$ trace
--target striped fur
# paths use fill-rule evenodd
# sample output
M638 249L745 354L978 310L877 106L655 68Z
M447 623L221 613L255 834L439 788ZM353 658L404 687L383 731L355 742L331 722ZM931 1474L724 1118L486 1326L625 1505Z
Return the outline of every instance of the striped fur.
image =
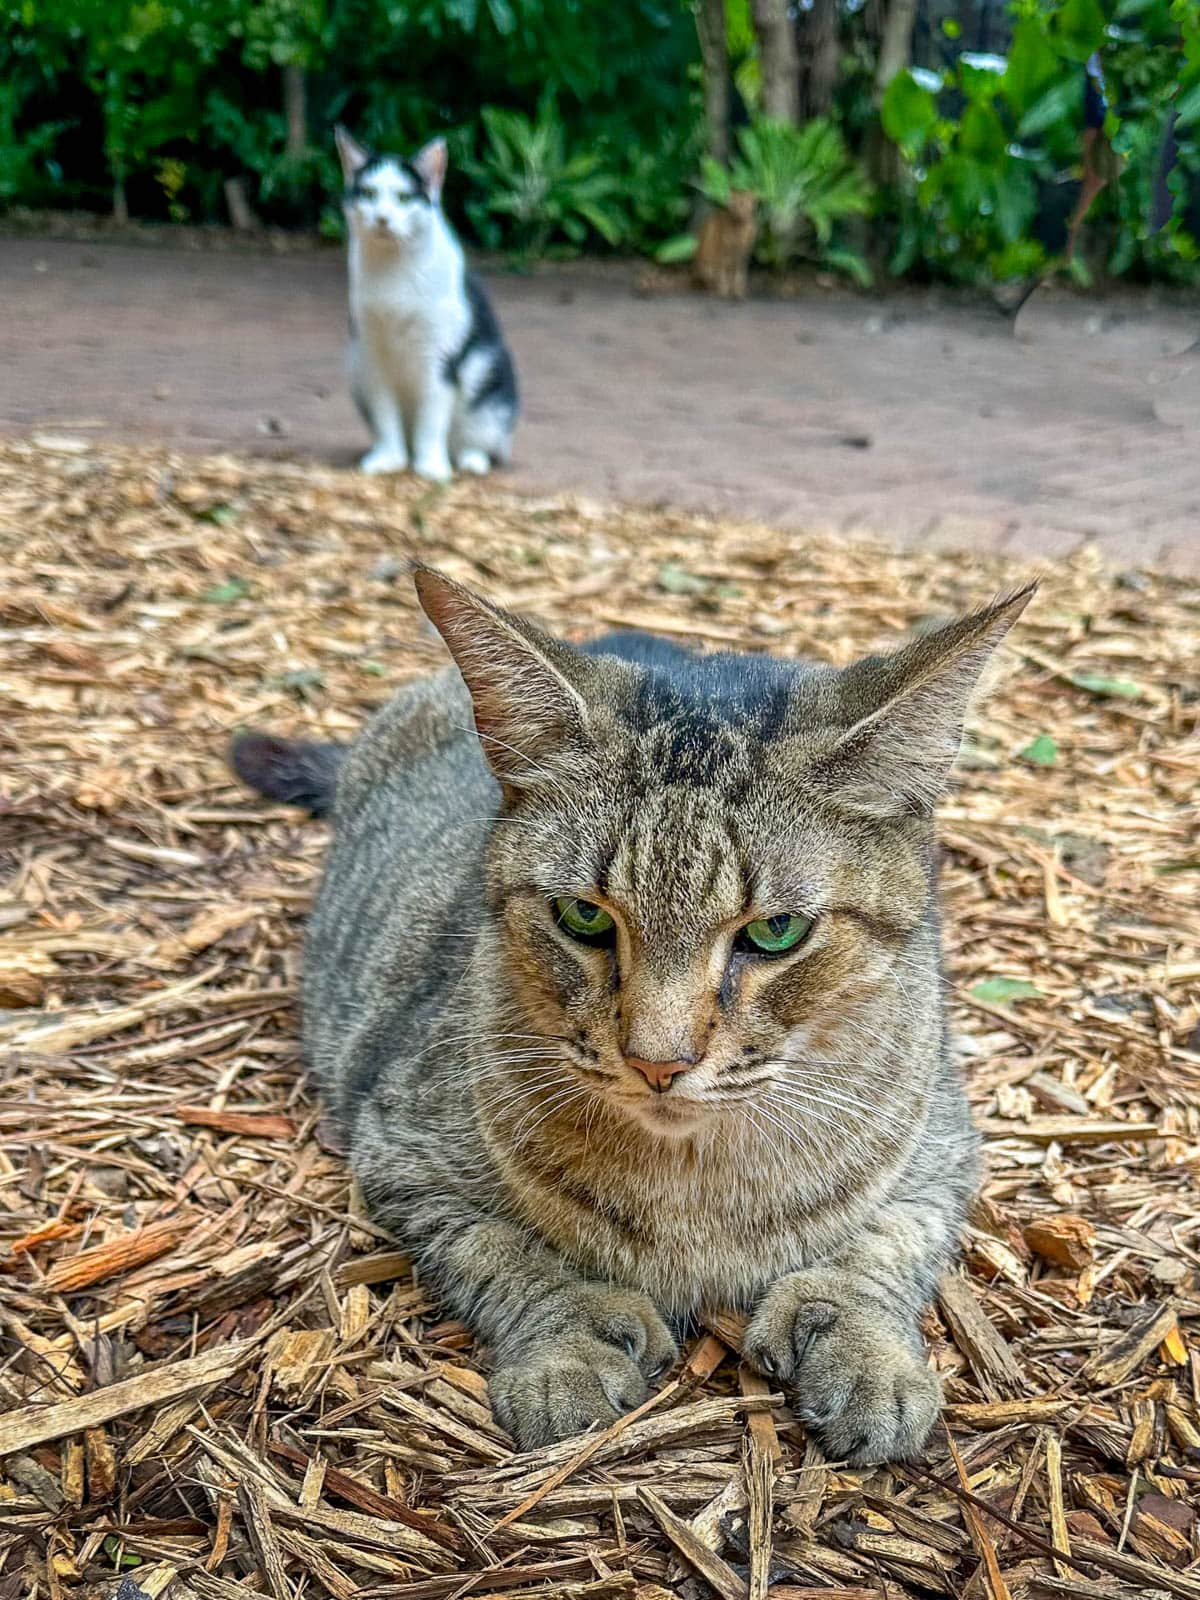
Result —
M336 765L332 843L307 942L304 1036L316 1079L347 1129L353 1167L374 1214L411 1247L447 1305L491 1347L497 1413L525 1447L563 1437L636 1402L688 1319L708 1305L752 1312L747 1355L789 1386L829 1454L865 1462L918 1452L936 1415L937 1387L922 1354L918 1321L949 1258L977 1178L976 1142L946 1040L931 810L949 775L968 698L988 655L1029 598L1026 590L896 652L840 671L748 656L701 656L633 634L572 650L427 569L417 570L418 593L457 665L401 690ZM785 958L758 958L738 944L748 919L787 911L813 918L809 939ZM560 895L600 903L617 921L613 950L581 946L563 932L549 903ZM661 1094L627 1064L633 1059L695 1061Z

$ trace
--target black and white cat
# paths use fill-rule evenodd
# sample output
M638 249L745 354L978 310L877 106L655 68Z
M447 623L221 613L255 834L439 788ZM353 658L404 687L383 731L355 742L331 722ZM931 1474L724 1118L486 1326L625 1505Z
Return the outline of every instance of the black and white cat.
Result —
M508 460L519 406L514 366L496 318L481 285L467 269L461 247L439 206L448 161L445 141L435 138L410 159L372 155L339 126L335 136L345 182L344 208L349 232L350 331L348 369L352 397L374 434L375 444L360 463L367 473L400 472L411 466L421 477L444 482L455 471L483 474Z

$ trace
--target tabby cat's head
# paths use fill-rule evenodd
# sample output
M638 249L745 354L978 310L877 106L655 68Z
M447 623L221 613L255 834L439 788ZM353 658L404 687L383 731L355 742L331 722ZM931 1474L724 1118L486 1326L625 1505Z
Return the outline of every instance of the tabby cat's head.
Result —
M445 179L448 161L446 141L437 137L410 158L372 154L339 125L334 132L345 184L343 204L348 226L359 244L377 253L418 250L429 236Z
M448 645L471 692L479 738L505 798L488 853L488 891L499 953L526 1028L555 1043L567 1073L661 1134L680 1134L769 1094L792 1067L879 1027L905 1004L904 961L914 942L933 950L932 812L957 753L967 701L985 661L1030 598L1029 587L884 657L868 657L842 671L753 656L699 655L638 635L617 636L577 651L428 569L417 569L420 602Z

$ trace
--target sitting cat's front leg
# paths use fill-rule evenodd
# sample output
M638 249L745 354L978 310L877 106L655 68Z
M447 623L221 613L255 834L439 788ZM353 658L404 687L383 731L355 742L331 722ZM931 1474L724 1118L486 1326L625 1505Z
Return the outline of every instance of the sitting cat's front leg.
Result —
M637 1406L646 1395L647 1382L668 1367L677 1354L676 1344L653 1302L638 1291L582 1281L552 1293L527 1331L498 1349L498 1360L488 1387L497 1418L524 1450L540 1447L583 1433L595 1423L605 1424Z
M449 438L455 398L455 389L438 374L431 373L418 402L412 428L413 468L418 475L435 482L447 482L453 474L449 453Z
M648 1380L674 1360L678 1347L652 1299L637 1291L584 1278L555 1250L534 1240L528 1231L489 1210L485 1200L463 1191L463 1174L483 1165L479 1159L454 1167L448 1154L456 1147L413 1140L400 1164L389 1141L363 1134L354 1167L372 1212L410 1245L426 1278L437 1284L443 1305L490 1347L492 1370L489 1388L497 1418L522 1449L532 1449L573 1436L598 1422L606 1424L643 1400Z
M402 415L397 399L380 377L360 360L359 369L355 374L355 396L362 412L370 424L375 440L374 446L361 458L360 469L367 474L399 473L407 470L408 462Z
M745 1357L765 1375L783 1383L795 1396L797 1414L812 1428L828 1457L861 1465L914 1458L924 1447L938 1415L941 1385L927 1364L920 1327L921 1316L952 1253L975 1174L972 1157L941 1175L927 1169L918 1175L928 1188L906 1183L904 1194L882 1205L873 1220L839 1254L784 1277L767 1290L743 1341Z
M597 1422L607 1423L642 1401L648 1379L675 1359L676 1343L653 1302L643 1293L581 1278L551 1248L530 1245L529 1236L503 1220L475 1220L449 1237L438 1270L445 1298L491 1346L494 1365L489 1387L497 1418L524 1450L572 1437Z

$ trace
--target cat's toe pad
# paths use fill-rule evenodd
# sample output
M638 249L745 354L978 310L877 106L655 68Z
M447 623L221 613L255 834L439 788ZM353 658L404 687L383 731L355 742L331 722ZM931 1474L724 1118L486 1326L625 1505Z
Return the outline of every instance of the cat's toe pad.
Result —
M791 1275L767 1293L743 1341L746 1358L767 1376L782 1382L795 1395L795 1411L814 1431L827 1456L859 1465L910 1459L920 1453L937 1418L941 1387L922 1357L917 1332L869 1301L854 1299L841 1275L817 1270Z

